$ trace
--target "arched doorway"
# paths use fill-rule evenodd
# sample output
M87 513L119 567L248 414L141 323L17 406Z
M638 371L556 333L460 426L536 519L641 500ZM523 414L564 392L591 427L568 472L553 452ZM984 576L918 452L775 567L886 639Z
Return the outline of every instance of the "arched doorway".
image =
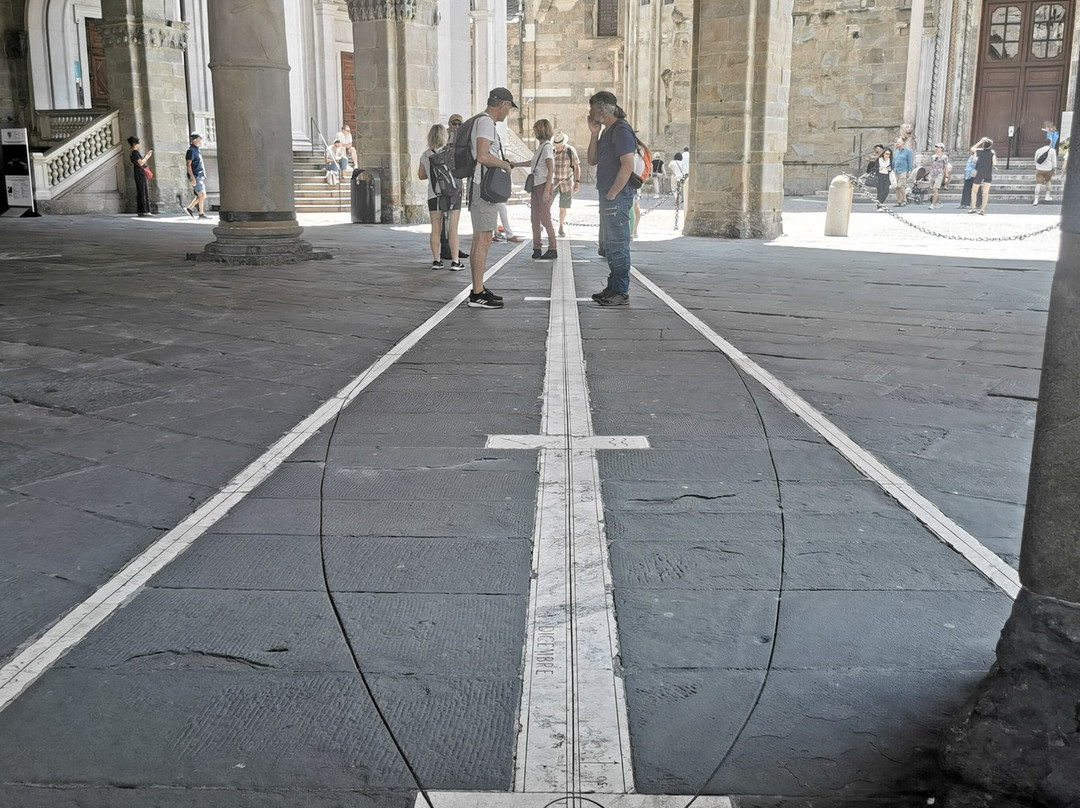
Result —
M1058 124L1065 108L1075 0L994 0L984 5L979 44L979 57L972 128L972 142L983 136L993 138L998 155L1006 155L1009 126L1015 126L1012 155L1026 158L1047 140L1042 128L1047 121Z

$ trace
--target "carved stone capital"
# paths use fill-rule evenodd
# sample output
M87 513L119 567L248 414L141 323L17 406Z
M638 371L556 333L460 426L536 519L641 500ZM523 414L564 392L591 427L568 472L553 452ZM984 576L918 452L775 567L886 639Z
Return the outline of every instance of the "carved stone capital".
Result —
M418 0L347 0L349 17L352 22L362 22L388 20L401 21L412 21L416 19L417 13Z
M169 25L132 21L100 24L99 29L105 48L134 45L147 48L168 49L184 51L187 47L188 25L182 22L174 22Z

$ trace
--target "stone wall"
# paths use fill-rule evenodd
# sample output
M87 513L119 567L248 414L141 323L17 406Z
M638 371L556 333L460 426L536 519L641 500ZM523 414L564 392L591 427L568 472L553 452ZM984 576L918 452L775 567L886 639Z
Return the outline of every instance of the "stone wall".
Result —
M0 0L0 128L32 128L27 118L29 111L29 86L25 68L28 40L24 29L25 3L21 0Z
M860 152L865 155L874 144L894 139L903 121L908 55L908 34L911 10L906 0L796 0L793 15L793 41L788 148L785 158L785 191L790 194L804 194L826 189L830 178L857 165Z

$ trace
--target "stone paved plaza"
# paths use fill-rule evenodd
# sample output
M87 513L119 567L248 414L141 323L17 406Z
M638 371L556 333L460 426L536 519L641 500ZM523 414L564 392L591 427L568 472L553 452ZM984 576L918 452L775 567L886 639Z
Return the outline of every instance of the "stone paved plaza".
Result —
M538 448L489 448L489 435L539 435L550 401L545 378L554 275L573 272L590 415L596 436L647 436L648 447L595 451L619 651L613 667L624 689L634 787L643 794L731 796L733 806L920 806L939 793L936 748L942 724L989 667L1011 595L830 444L805 416L807 407L850 441L849 451L878 461L1007 569L1016 565L1057 231L1024 240L987 241L1052 225L1058 206L992 205L985 218L909 207L900 218L857 206L847 239L823 237L824 200L787 199L782 237L768 243L679 237L669 201L642 217L633 265L663 296L634 280L629 308L601 309L587 300L607 276L595 250L595 200L575 199L558 265L530 261L527 245L494 244L489 264L505 259L487 285L507 299L501 312L455 307L468 273L431 272L425 228L351 224L340 214L302 219L305 238L334 259L288 266L231 268L183 260L212 239L213 222L114 215L0 220L0 704L0 806L439 806L444 791L513 791L538 500ZM102 603L109 616L23 686L15 669L35 640L120 574L136 584ZM171 535L184 551L142 579L124 565ZM528 209L512 208L515 230L528 237ZM951 240L909 228L902 218L943 234L983 240ZM747 362L727 356L705 332L726 340ZM751 364L779 383L781 394L747 370ZM587 804L616 805L600 787Z

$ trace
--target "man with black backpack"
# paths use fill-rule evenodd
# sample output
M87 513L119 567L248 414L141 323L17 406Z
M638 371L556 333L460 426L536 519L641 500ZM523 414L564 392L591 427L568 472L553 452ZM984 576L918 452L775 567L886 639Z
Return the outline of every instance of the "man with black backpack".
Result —
M471 162L472 168L468 202L473 232L470 260L473 287L468 300L469 307L495 309L503 307L503 299L485 288L483 278L493 233L497 225L498 211L495 203L484 198L481 192L484 174L493 169L504 169L508 175L513 165L503 157L501 141L495 124L505 120L512 108L517 108L510 90L500 87L490 91L485 110L464 123L455 138L453 168L455 176L461 177ZM468 136L468 151L464 152L464 139Z
M629 181L634 171L634 159L638 145L637 137L612 93L602 90L591 97L588 124L591 135L587 155L589 164L596 166L596 183L599 194L600 212L600 240L609 268L608 282L603 291L591 295L598 304L605 307L629 304L630 246L631 225L630 214L634 204L635 192Z

